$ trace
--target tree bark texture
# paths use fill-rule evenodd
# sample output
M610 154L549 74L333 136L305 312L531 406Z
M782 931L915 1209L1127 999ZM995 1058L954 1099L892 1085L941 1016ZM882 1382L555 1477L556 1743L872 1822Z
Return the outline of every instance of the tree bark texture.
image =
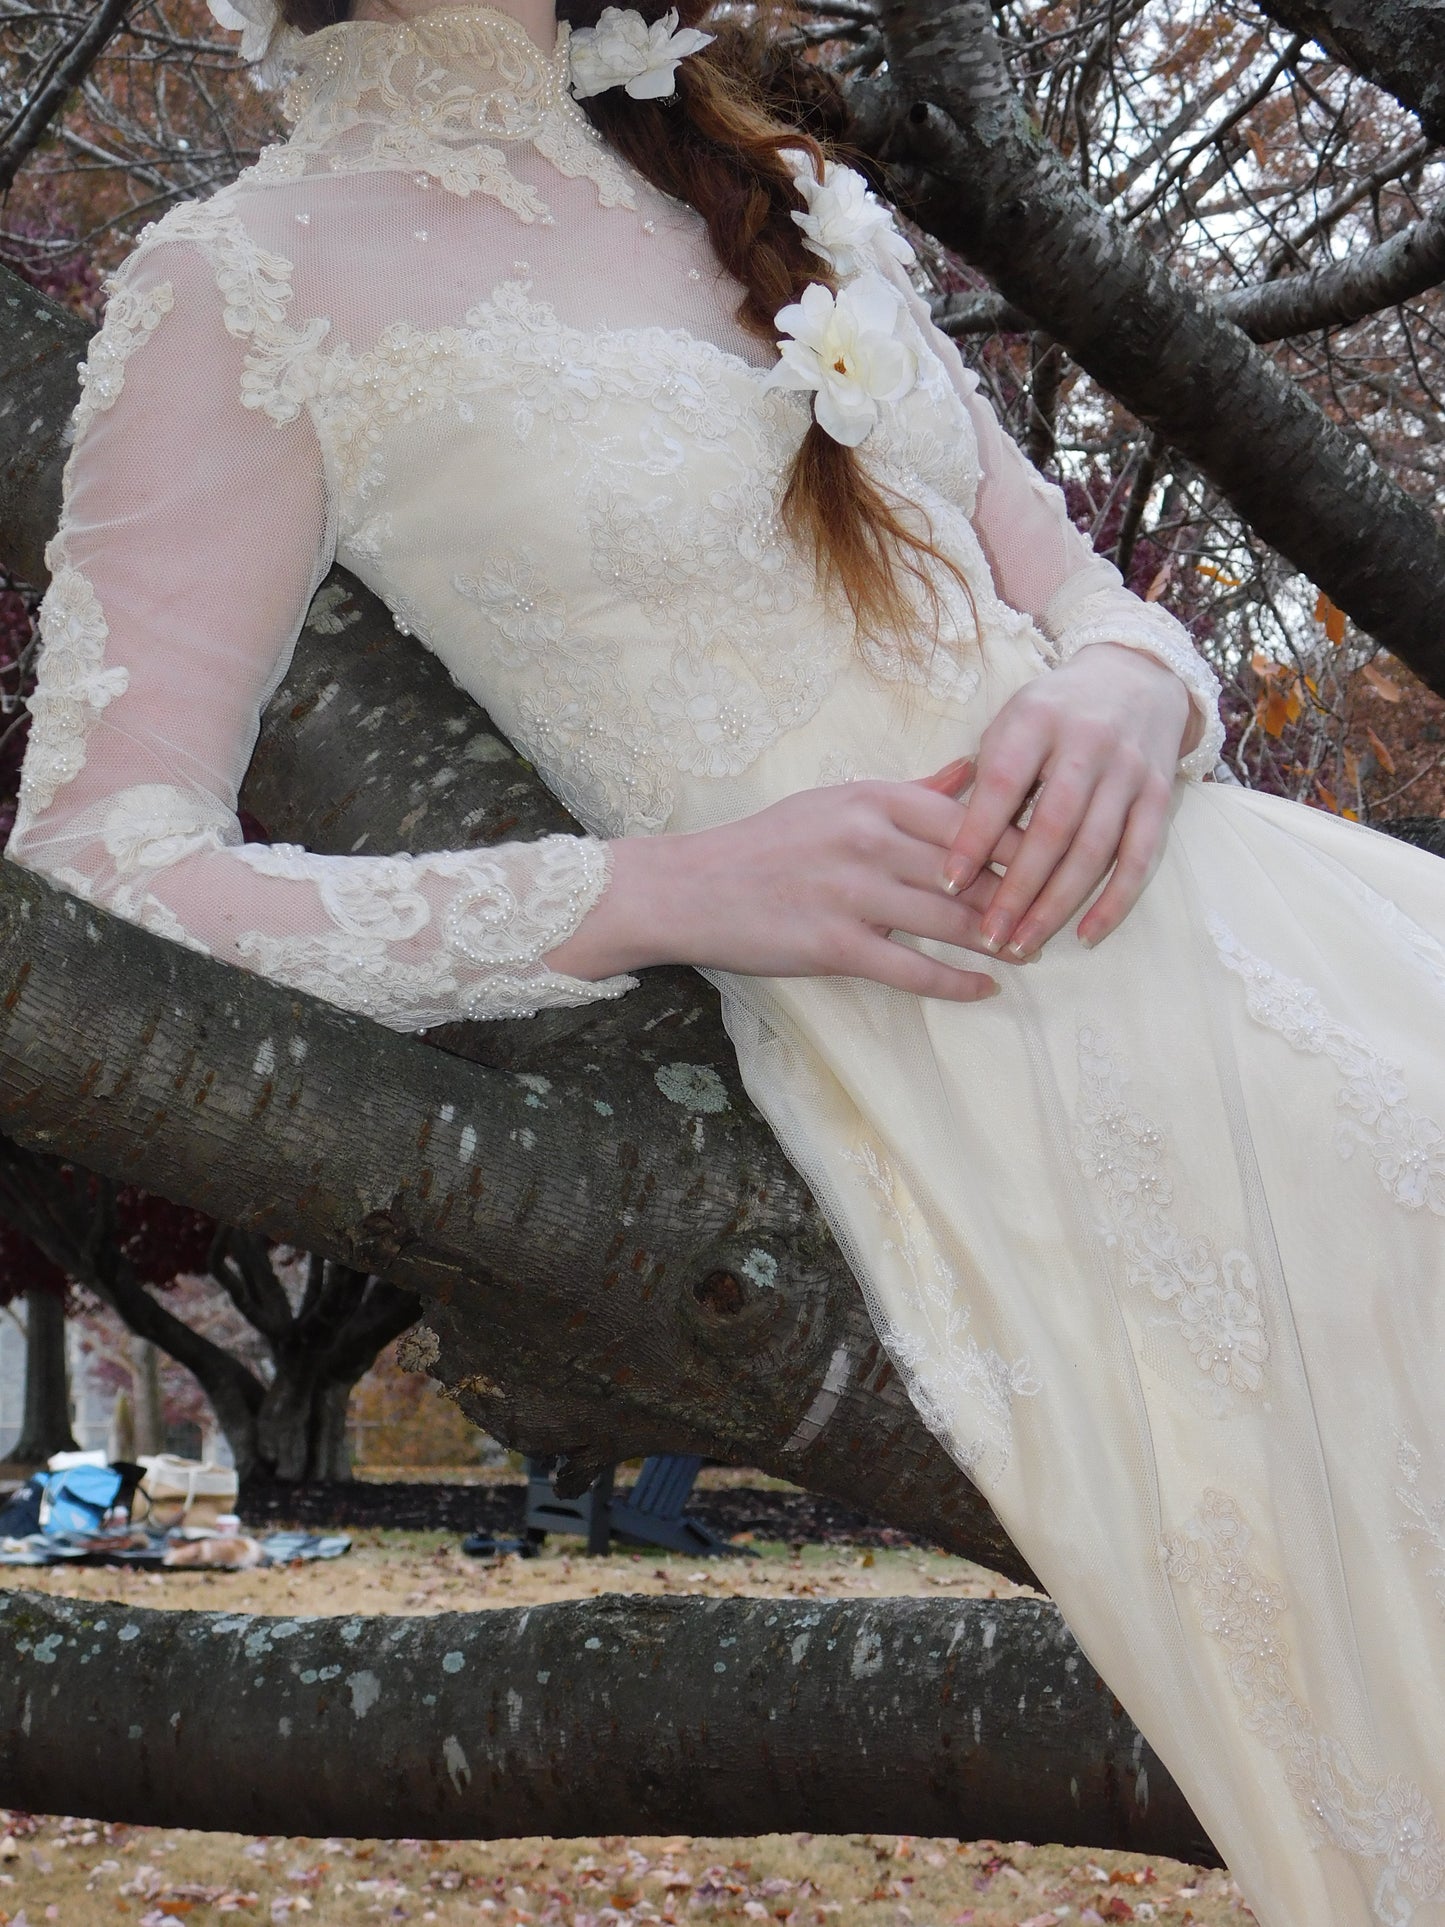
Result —
M1045 1601L694 1599L612 1594L582 1602L422 1617L286 1618L148 1610L14 1592L0 1598L0 1639L11 1658L0 1678L0 1805L144 1824L288 1834L452 1838L675 1832L723 1835L795 1830L1020 1838L1169 1855L1197 1865L1218 1857L1169 1775Z
M1216 311L1260 344L1345 326L1414 298L1445 281L1445 209L1440 209L1358 254L1308 271L1209 294ZM956 337L996 332L1033 333L1036 323L1000 294L970 292L943 296L933 304L934 319L944 331Z
M43 1466L52 1453L77 1449L71 1426L70 1389L66 1347L66 1319L64 1298L54 1292L37 1289L26 1292L26 1335L24 1401L21 1436L5 1456L19 1465Z
M861 83L855 93L862 139L884 160L905 161L923 170L912 210L923 226L989 275L1003 296L1067 349L1080 366L1210 478L1250 526L1439 693L1445 693L1445 636L1438 615L1445 598L1445 530L1385 474L1360 436L1337 424L1203 295L1175 276L1142 242L1087 195L1056 150L1035 131L1012 88L990 6L983 0L888 0L881 13L890 66L886 80Z
M1426 132L1438 141L1445 141L1445 9L1438 0L1261 0L1261 10L1291 31L1311 37L1353 69L1382 88L1419 115Z
M0 1126L10 1137L365 1271L418 1294L431 1336L419 1358L488 1432L534 1455L568 1457L573 1491L614 1461L654 1451L691 1451L758 1466L854 1504L1012 1576L1028 1570L979 1495L922 1425L872 1331L860 1296L806 1189L740 1091L734 1071L679 1078L676 1050L642 1038L625 1064L579 1052L554 1076L488 1070L187 950L76 901L16 867L0 865Z

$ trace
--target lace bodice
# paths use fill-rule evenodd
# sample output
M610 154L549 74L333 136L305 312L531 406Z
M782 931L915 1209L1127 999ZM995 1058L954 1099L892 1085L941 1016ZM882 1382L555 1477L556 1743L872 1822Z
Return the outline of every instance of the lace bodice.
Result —
M474 4L436 9L405 25L346 21L293 44L283 108L293 131L230 186L153 222L109 284L106 317L84 365L41 619L43 650L11 857L148 928L405 1029L620 994L633 980L576 981L545 964L607 886L607 837L724 821L799 783L868 772L888 716L916 774L928 754L904 719L922 713L956 745L996 644L1033 673L1093 640L1148 648L1186 679L1208 727L1182 774L1201 775L1218 758L1217 685L1172 617L1130 595L1005 434L908 281L897 245L871 244L859 271L886 276L899 294L920 377L869 438L864 456L918 511L970 579L983 630L945 577L941 643L916 688L888 648L859 649L848 614L821 591L777 519L783 479L809 416L808 397L765 384L776 355L734 320L740 290L719 267L697 214L657 193L600 140L565 89L567 28L547 54L508 15ZM336 558L368 583L532 760L592 834L416 857L318 856L288 846L243 844L235 804L263 706L283 674L314 593Z

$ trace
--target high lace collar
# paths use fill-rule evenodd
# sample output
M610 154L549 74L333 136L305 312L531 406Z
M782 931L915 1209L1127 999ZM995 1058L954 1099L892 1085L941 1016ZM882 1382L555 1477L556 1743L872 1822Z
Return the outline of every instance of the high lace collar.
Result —
M422 170L459 195L483 191L505 201L524 220L551 218L540 196L513 178L496 143L527 141L565 175L593 180L603 206L635 206L631 173L589 122L568 89L570 25L560 22L554 49L540 48L517 19L480 0L465 0L402 21L346 20L293 40L287 49L285 86L279 104L293 131L265 172L287 174L307 155L325 154L333 170L403 166Z
M560 23L554 49L544 51L514 17L479 0L464 3L439 7L404 21L344 20L296 40L290 52L288 81L280 105L285 118L298 127L318 120L351 119L366 106L412 120L424 118L438 135L477 138L529 138L546 115L558 113L588 125L568 90L568 23Z

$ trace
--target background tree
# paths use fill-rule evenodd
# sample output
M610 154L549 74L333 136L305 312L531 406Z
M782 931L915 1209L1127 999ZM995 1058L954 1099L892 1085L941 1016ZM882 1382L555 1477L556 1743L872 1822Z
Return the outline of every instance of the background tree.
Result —
M24 1316L15 1318L25 1334L25 1374L22 1424L19 1436L11 1443L0 1442L0 1459L28 1469L44 1464L52 1453L77 1449L72 1429L70 1384L66 1346L66 1302L70 1281L32 1242L0 1219L0 1312L14 1317L19 1306Z
M26 1253L39 1293L62 1307L66 1281L84 1285L141 1343L156 1347L194 1375L225 1434L241 1479L343 1479L351 1475L346 1439L346 1407L353 1387L388 1343L416 1320L418 1305L411 1295L350 1266L303 1254L288 1279L265 1236L217 1224L210 1216L0 1140L0 1224L11 1248ZM266 1364L257 1361L255 1344L230 1345L166 1302L167 1290L185 1275L204 1277L228 1302L260 1345ZM136 1438L137 1449L161 1450L164 1439Z

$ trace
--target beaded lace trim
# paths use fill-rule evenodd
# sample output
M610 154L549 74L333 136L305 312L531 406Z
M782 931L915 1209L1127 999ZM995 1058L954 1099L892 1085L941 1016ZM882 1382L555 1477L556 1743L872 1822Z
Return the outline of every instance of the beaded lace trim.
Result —
M569 25L562 23L551 54L538 47L518 21L484 4L441 7L401 24L368 20L341 21L304 38L289 59L290 77L280 108L294 129L286 142L265 152L251 174L280 179L303 171L307 156L326 151L326 164L335 173L404 166L427 172L454 194L490 193L525 222L553 220L542 196L512 174L498 142L528 142L564 176L592 180L602 206L636 208L629 170L588 121L567 90Z

